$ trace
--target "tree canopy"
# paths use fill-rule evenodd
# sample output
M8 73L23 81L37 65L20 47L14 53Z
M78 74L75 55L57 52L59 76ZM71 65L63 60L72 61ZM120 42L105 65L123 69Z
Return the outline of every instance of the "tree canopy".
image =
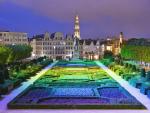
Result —
M137 61L150 62L150 46L146 46L136 45L124 45L121 50L121 56L126 59L136 60Z
M142 38L138 39L134 38L132 38L127 41L127 45L135 45L146 46L150 46L150 42L146 39Z
M6 46L0 46L0 64L3 64L1 65L8 63L23 59L28 58L26 57L30 57L32 50L31 46L27 45L8 45Z
M4 46L0 46L0 64L5 64L8 60L10 53L11 49L10 51L10 48Z
M11 49L10 57L9 58L9 62L15 61L27 58L28 57L30 57L32 50L31 46L27 45L11 45L7 46Z
M104 51L104 58L109 59L109 58L113 58L113 53L110 51Z

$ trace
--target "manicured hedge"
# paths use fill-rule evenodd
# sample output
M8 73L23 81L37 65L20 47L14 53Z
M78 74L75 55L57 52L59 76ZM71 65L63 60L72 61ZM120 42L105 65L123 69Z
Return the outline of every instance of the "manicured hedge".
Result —
M30 78L31 77L36 75L36 73L49 64L51 64L53 61L49 59L44 59L43 57L41 61L41 58L38 58L40 59L30 61L30 62L24 65L25 64L21 64L21 66L17 64L14 69L11 69L10 78L7 80L2 79L5 81L1 82L3 84L0 84L0 90L2 94L5 94L9 92L13 89L17 87L23 82Z

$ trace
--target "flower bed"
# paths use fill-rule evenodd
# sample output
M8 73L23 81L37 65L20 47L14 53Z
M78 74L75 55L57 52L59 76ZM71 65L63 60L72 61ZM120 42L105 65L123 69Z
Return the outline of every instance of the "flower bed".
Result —
M127 98L127 96L122 92L121 91L118 87L105 87L103 88L99 88L98 90L100 94L101 97L108 98Z
M100 93L98 94L96 94L95 90L94 90L91 88L68 88L60 87L62 88L57 88L52 90L49 88L42 88L36 89L30 88L26 91L20 95L14 100L8 104L8 108L15 109L55 109L53 108L62 109L75 109L73 108L80 109L145 109L145 107L134 98L133 99L131 95L125 95L116 88L109 88L105 87L101 89L99 89L96 91Z
M45 76L43 76L36 81L35 82L32 86L17 97L8 104L8 108L14 109L17 108L21 109L30 108L30 109L34 108L38 109L42 108L53 109L55 108L60 109L64 108L71 109L75 109L73 108L80 109L145 109L145 107L128 93L114 80L109 76L101 69L97 68L96 66L90 67L81 67L86 69L76 70L76 67L72 67L71 71L66 68L70 68L71 67L66 67L62 68L62 67L57 66L45 73ZM63 62L62 64L66 63L67 62ZM60 64L62 63L57 63Z
M68 97L66 96L71 97L80 97L78 96L83 97L88 97L95 96L94 90L91 88L54 88L53 91L52 90L54 96L63 97Z

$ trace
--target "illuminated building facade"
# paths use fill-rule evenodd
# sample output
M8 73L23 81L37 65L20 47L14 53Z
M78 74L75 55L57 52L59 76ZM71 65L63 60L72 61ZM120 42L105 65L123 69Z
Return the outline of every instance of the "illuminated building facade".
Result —
M120 32L119 38L118 36L108 37L107 36L107 40L103 42L102 46L102 50L104 51L108 50L106 51L110 51L115 55L116 55L120 54L122 45L124 44L125 40L124 39L123 32Z
M78 56L78 58L89 59L98 59L104 56L104 51L108 50L113 52L113 54L117 55L120 53L121 47L123 43L123 33L121 32L119 37L112 37L106 40L102 40L86 39L81 39L80 33L79 18L77 14L75 17L75 22L74 35L68 35L64 36L61 32L58 32L50 34L47 31L46 33L41 35L37 35L33 37L30 43L33 49L33 56L39 57L42 56L46 56L52 59L70 59L76 57L74 56Z
M62 33L58 32L50 34L47 31L45 34L39 35L34 36L30 43L33 49L33 55L37 57L44 56L46 56L52 59L61 59L72 58L73 52L74 52L74 48L73 43L74 45L74 39L72 35L66 35L66 37L64 37Z
M5 45L22 44L28 44L28 37L27 33L17 32L2 31L1 33L0 31L0 44Z

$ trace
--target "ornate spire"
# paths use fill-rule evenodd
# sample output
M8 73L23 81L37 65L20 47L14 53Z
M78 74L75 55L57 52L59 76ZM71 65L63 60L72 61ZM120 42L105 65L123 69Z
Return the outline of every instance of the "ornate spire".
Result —
M120 38L119 36L120 42L121 45L123 42L123 37L124 39L123 32L120 32Z
M117 52L121 53L121 49L123 44L124 37L123 32L120 32L119 41L119 51Z
M79 16L77 15L75 16L75 20L74 33L74 37L78 38L79 40L80 38L80 31L79 20Z

